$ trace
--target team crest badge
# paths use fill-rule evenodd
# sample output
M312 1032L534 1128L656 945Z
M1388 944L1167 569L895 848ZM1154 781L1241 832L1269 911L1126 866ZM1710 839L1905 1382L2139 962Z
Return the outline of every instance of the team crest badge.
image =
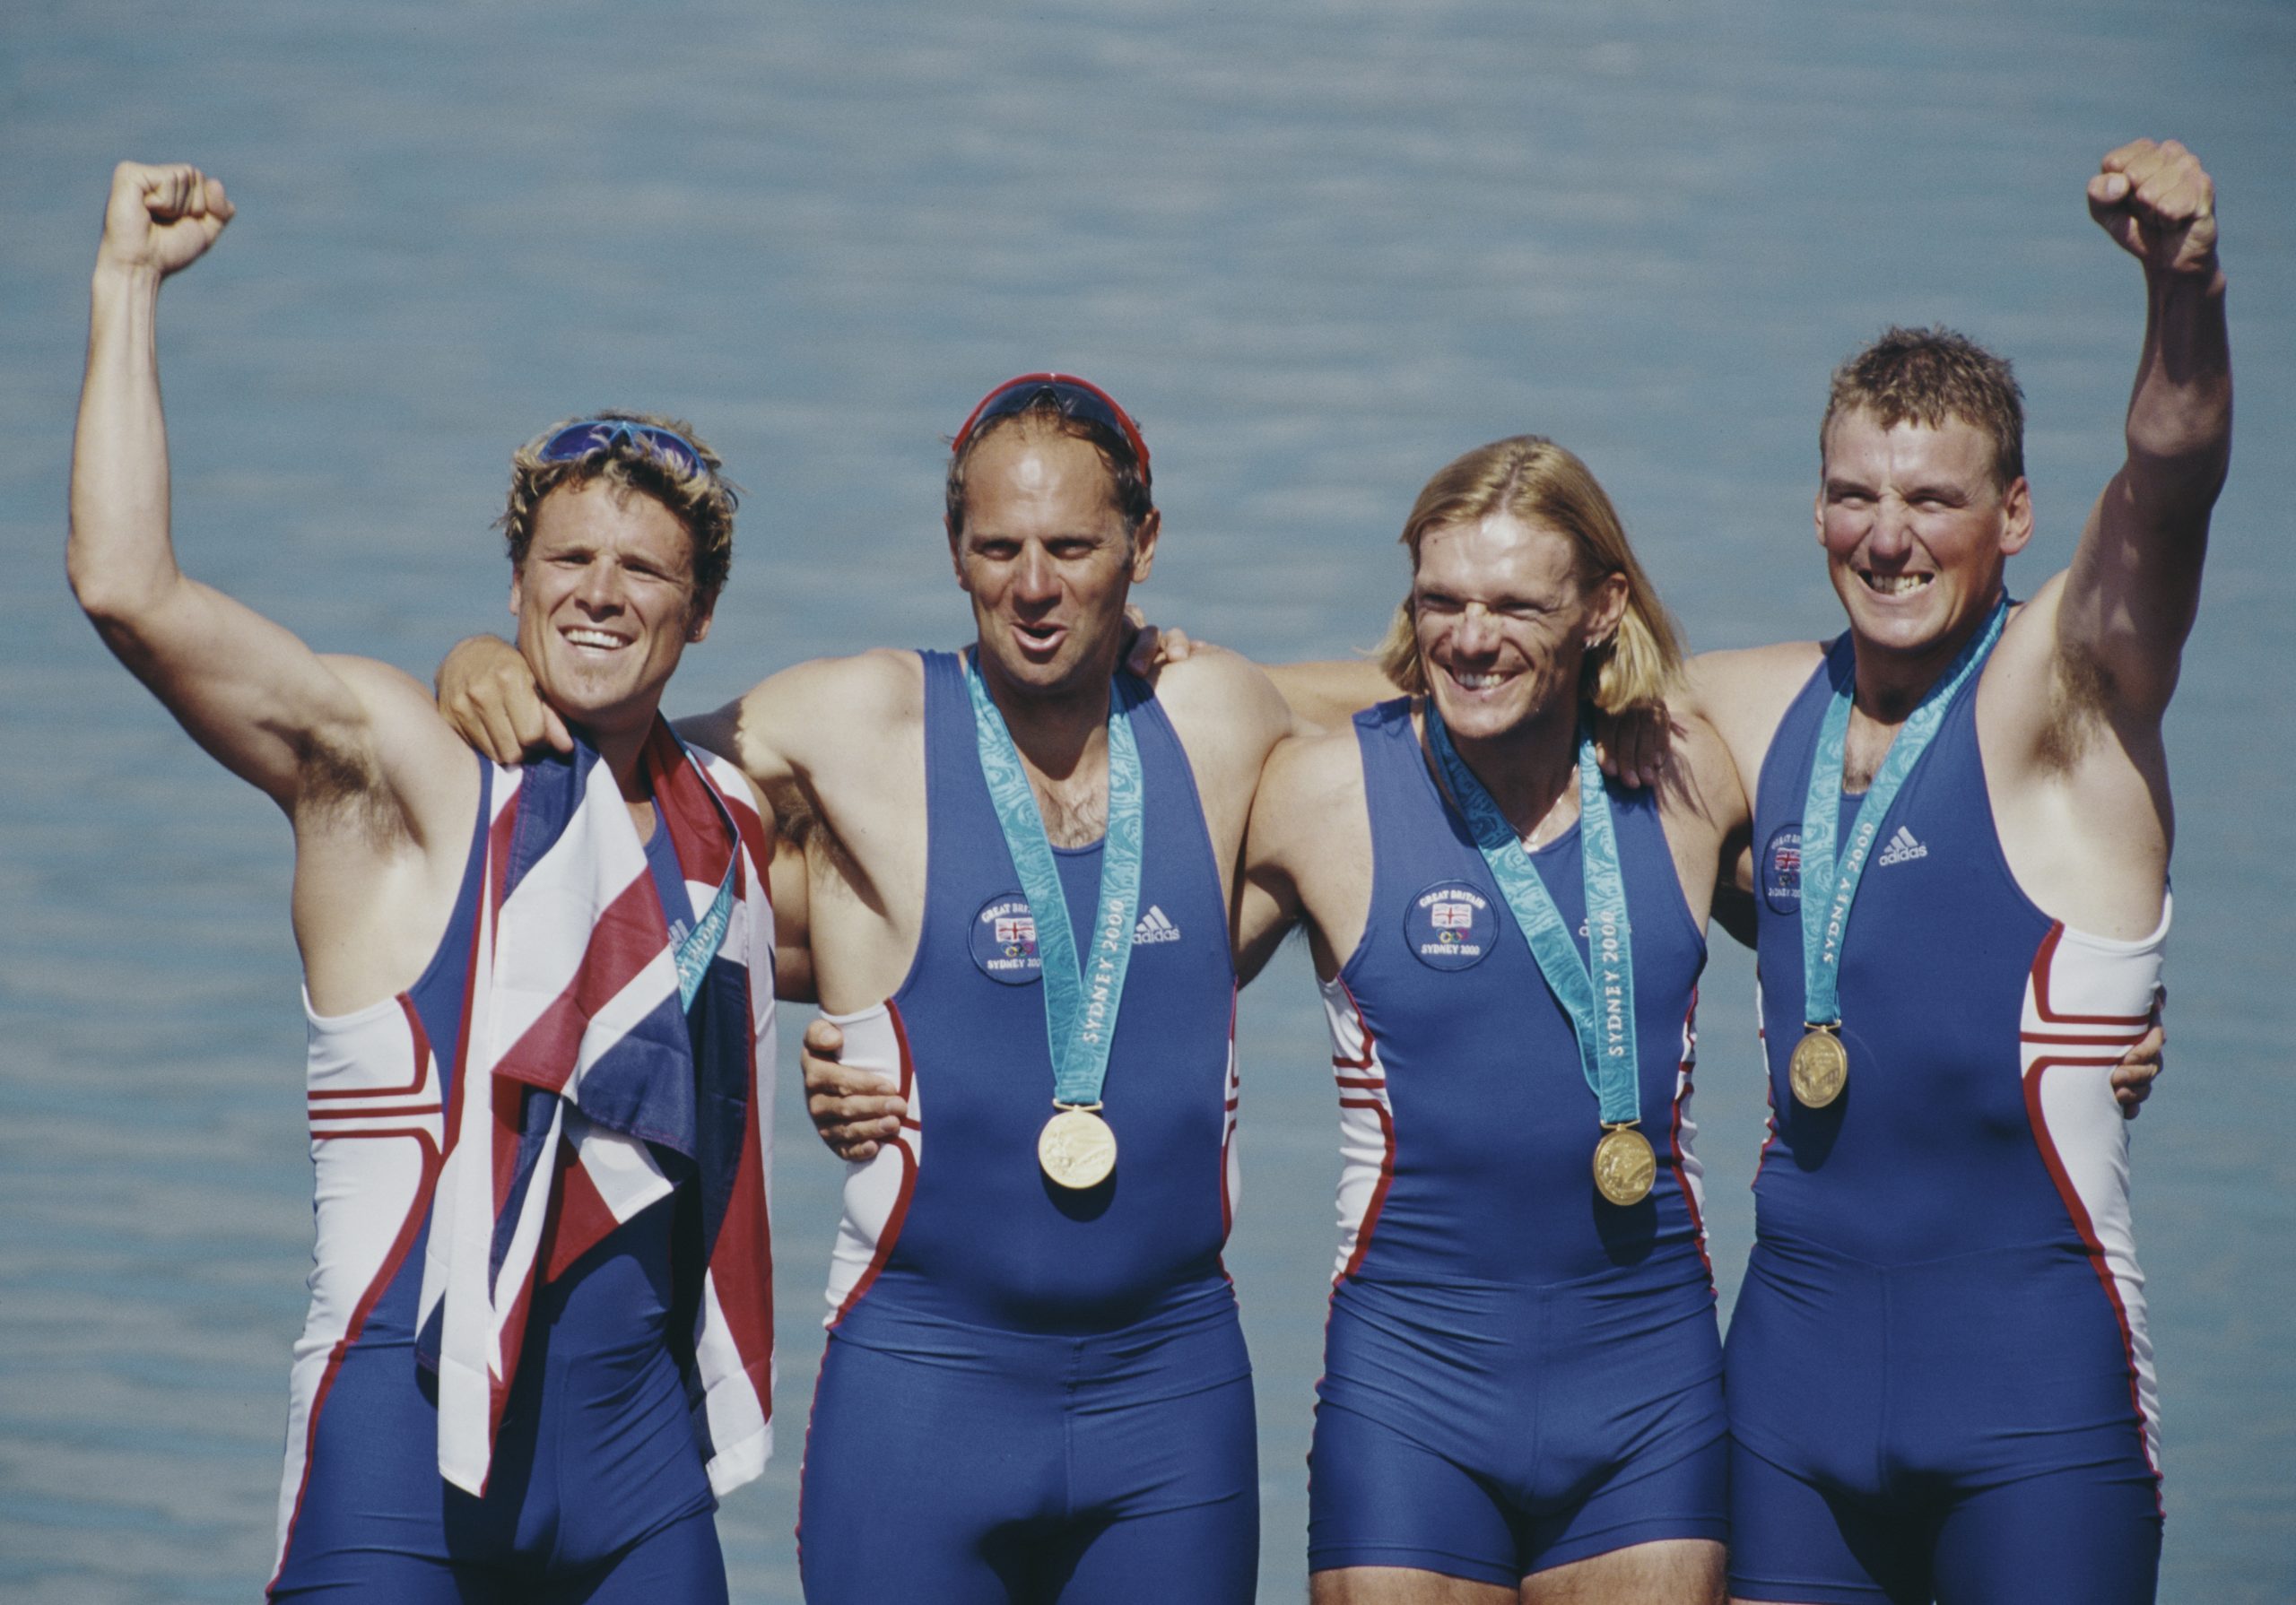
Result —
M1404 939L1414 957L1431 967L1447 970L1466 969L1479 963L1490 951L1498 933L1498 918L1488 896L1466 881L1450 881L1431 886L1413 898L1405 912Z
M970 931L970 949L976 966L990 979L1007 985L1024 985L1039 980L1041 971L1035 923L1029 903L1019 891L1008 891L990 898L978 911Z
M1801 899L1801 832L1798 821L1780 825L1770 836L1755 867L1760 890L1769 908L1775 914L1792 914L1799 910Z

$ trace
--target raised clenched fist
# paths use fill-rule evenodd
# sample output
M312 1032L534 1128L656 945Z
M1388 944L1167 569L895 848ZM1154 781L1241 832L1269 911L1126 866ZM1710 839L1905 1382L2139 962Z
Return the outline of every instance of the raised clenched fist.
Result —
M186 164L147 165L123 161L114 170L98 264L131 271L153 271L163 276L186 268L208 249L234 213L221 182Z
M2216 270L2216 224L2213 182L2196 157L2179 143L2137 140L2103 157L2100 172L2088 182L2087 194L2091 214L2115 240L2155 273L2212 273Z

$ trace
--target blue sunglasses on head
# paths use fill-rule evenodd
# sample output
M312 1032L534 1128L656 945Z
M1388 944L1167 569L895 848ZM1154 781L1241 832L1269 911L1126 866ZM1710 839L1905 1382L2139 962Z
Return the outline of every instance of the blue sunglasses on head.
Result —
M631 445L683 475L711 476L712 472L695 446L678 432L661 427L626 420L604 419L578 421L553 432L543 444L537 455L543 464L574 462L622 445Z

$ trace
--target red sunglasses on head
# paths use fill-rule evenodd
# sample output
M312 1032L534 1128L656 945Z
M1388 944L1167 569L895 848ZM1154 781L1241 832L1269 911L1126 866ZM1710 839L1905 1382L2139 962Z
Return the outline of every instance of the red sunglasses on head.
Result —
M1133 420L1113 398L1098 387L1075 377L1052 372L1038 372L1010 379L989 392L967 418L952 441L952 453L961 455L978 428L990 421L1026 411L1041 397L1049 396L1065 417L1082 418L1107 429L1127 443L1144 482L1150 476L1150 453Z

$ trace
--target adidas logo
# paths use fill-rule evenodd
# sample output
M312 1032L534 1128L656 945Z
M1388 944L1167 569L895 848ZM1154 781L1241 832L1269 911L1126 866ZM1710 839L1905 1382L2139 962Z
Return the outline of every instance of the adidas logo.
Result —
M1929 850L1926 845L1918 842L1906 827L1900 825L1877 859L1878 864L1884 867L1925 857Z
M1136 924L1133 938L1135 945L1176 941L1181 940L1182 931L1157 907L1152 905Z

